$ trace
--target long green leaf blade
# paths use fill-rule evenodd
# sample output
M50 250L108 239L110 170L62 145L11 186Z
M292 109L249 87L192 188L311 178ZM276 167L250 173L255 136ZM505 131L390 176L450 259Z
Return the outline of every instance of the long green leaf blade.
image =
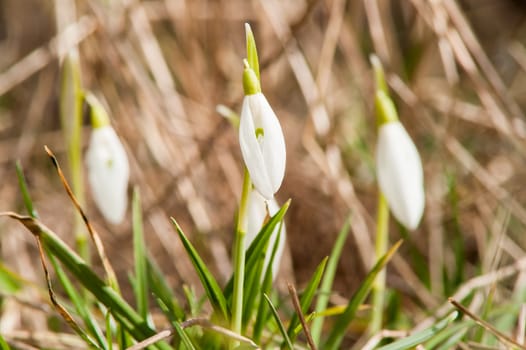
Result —
M138 312L143 319L148 319L148 285L146 257L144 237L140 195L139 191L136 187L133 194L132 207L133 237L135 272L135 287L134 289Z
M93 315L88 310L86 302L76 290L71 281L63 269L58 263L53 255L49 254L49 258L59 281L67 295L73 304L78 314L83 321L88 331L95 339L100 347L104 349L108 348L104 335Z
M39 237L45 249L59 259L69 272L73 274L80 283L96 297L96 299L106 306L112 313L117 320L123 324L126 328L138 341L152 336L156 333L138 313L110 286L100 279L86 263L83 259L64 243L55 233L35 219L11 213L5 213L3 214L19 221L33 234ZM164 342L159 342L154 347L158 349L167 350L172 348Z
M272 268L273 264L281 237L282 231L282 226L278 233L275 244L273 248L272 253L261 287L260 296L262 296L265 294L269 295L272 287L273 279L273 273ZM265 307L265 303L261 302L261 298L258 307L258 312L257 312L253 330L253 338L256 343L259 343L261 335L263 331L264 325L268 318L267 308Z
M38 218L38 214L34 208L33 203L28 188L26 179L23 170L21 163L18 159L16 165L16 171L20 189L21 191L24 204L29 215L34 218Z
M246 252L245 269L245 277L250 276L256 270L256 266L275 228L283 219L290 205L290 200L288 200L272 218L266 223L250 245ZM224 289L225 299L230 300L232 296L233 286L233 280L231 277ZM258 281L261 277L259 274Z
M181 240L203 285L203 286L211 304L215 311L221 315L227 322L229 319L229 315L226 300L217 282L206 266L206 265L184 233L176 221L172 217L172 221Z
M400 246L402 241L398 241L383 257L381 257L368 274L363 282L351 298L344 312L337 320L330 334L326 344L322 349L333 350L338 349L349 325L353 319L358 308L362 304L369 293L378 274L385 266Z
M166 308L166 316L170 319L172 318L177 321L181 321L185 318L185 314L182 308L178 303L176 298L161 272L159 268L150 257L147 257L147 269L148 283L152 292L156 297L159 303L162 303Z
M402 350L411 349L417 345L421 344L435 335L439 332L446 328L453 320L457 318L459 312L455 311L436 324L428 328L414 334L406 338L398 340L390 344L381 347L376 350Z
M345 222L337 237L336 241L331 252L320 288L314 311L317 315L327 308L328 303L337 267L345 242L348 237L351 217L349 216ZM320 345L319 344L324 320L324 316L314 317L311 327L311 335L316 346Z
M11 350L10 346L8 344L2 336L0 333L0 350Z
M293 345L291 340L288 336L287 332L284 325L283 324L275 307L269 297L265 294L264 293L264 298L269 306L269 307L276 322L281 333L284 338L285 343L289 349L289 350L293 350Z
M301 296L300 301L301 310L303 314L306 314L318 289L320 283L323 276L328 259L328 257L325 257L316 269L307 286ZM289 325L288 332L290 339L294 341L296 336L295 329L299 322L299 317L295 314L292 318Z
M185 350L196 350L196 348L189 337L179 324L180 323L174 322L176 323L172 323L175 330L181 340L182 344L184 344Z

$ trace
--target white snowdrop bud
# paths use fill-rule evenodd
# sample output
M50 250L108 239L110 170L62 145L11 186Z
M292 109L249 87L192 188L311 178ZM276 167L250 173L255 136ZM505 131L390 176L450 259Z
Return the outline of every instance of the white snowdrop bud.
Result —
M277 117L264 95L260 92L259 83L254 73L249 67L244 70L249 76L248 81L254 84L247 87L246 80L244 79L246 96L244 97L240 119L239 138L241 152L252 182L261 195L267 199L271 199L280 187L284 177L286 161L286 151L283 133Z
M88 173L88 180L93 198L96 205L107 221L113 224L117 224L121 222L125 215L128 200L127 195L127 190L129 178L129 165L127 156L124 148L119 138L109 123L109 120L102 106L93 96L89 96L87 100L90 105L91 109L92 122L93 128L88 149L86 155L86 162Z
M379 126L378 140L376 154L376 162L377 176L380 189L384 195L395 218L407 228L411 230L415 229L418 225L423 214L425 202L423 179L423 170L421 160L417 150L413 142L402 124L398 121L392 121Z

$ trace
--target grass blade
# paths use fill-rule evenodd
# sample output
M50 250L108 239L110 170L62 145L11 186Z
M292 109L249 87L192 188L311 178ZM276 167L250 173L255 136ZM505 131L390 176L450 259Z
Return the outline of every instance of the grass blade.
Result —
M148 319L148 289L147 268L145 246L143 230L143 225L140 196L138 188L135 188L133 193L132 208L133 236L134 258L135 268L134 289L138 312L143 319Z
M81 295L77 291L63 269L58 263L54 255L48 254L49 259L54 269L58 279L64 290L74 306L78 314L81 318L91 336L94 337L100 347L107 350L108 348L104 335L95 319L88 309L85 301Z
M154 296L155 296L159 303L162 303L165 307L167 317L172 318L177 321L182 321L185 317L185 313L178 303L175 297L163 276L158 266L149 258L147 257L147 271L148 283Z
M0 350L11 350L10 346L8 344L2 336L0 333Z
M21 191L24 204L29 215L34 218L38 218L38 213L34 208L32 200L28 190L27 182L25 177L21 163L18 159L16 165L16 170L19 186Z
M300 301L301 310L303 314L306 314L318 289L320 283L329 257L325 257L316 269L307 286L301 296ZM299 319L297 314L295 313L290 322L289 327L287 333L290 339L294 340L297 335L294 331L299 323Z
M435 335L447 327L453 320L457 318L458 312L454 311L454 312L436 324L428 328L414 334L410 336L396 341L390 344L381 347L376 350L402 350L411 349L417 345L421 344Z
M333 350L338 349L349 325L353 319L358 308L362 304L369 293L378 274L385 266L400 246L403 241L398 241L383 257L379 259L368 274L363 282L351 298L343 314L339 316L330 334L326 344L322 349Z
M90 313L88 309L85 301L82 297L76 290L68 277L62 268L57 262L53 255L48 254L51 263L57 275L58 279L64 290L73 304L77 312L82 319L90 335L96 339L97 343L103 350L108 348L103 334L100 328L94 318ZM22 193L24 204L29 214L32 218L38 218L37 212L33 205L26 181L20 161L16 161L16 170L20 189Z
M0 261L0 293L5 296L6 295L13 295L22 289L23 284L28 282L9 269L4 265Z
M349 216L345 222L337 237L328 261L320 288L319 293L315 307L315 314L318 314L327 308L328 303L338 263L346 240L349 233L349 230L351 217ZM311 335L316 346L319 346L320 338L324 320L324 316L314 317L311 327Z
M264 298L269 306L273 316L283 337L284 337L284 342L290 350L293 350L293 345L281 320L277 311L269 297L265 294L264 293Z
M262 285L269 274L270 281L273 281L272 270L273 264L280 241L282 233L283 221L280 221L276 239L272 247L268 247L268 240L264 250L260 254L256 264L255 268L246 272L245 288L247 288L245 295L245 303L243 308L244 312L243 317L243 329L245 329L249 322L254 311L257 307L257 302L260 301L260 297L262 294ZM264 267L268 249L272 249L270 257L267 268L264 272ZM275 229L273 229L270 235L274 234Z
M134 338L140 340L151 336L156 333L138 313L110 286L97 276L81 257L70 248L52 231L36 219L29 217L23 216L10 212L3 212L0 216L8 216L19 221L36 237L41 241L46 250L55 256L76 278L80 283L96 297L96 299L106 306L112 313L117 320L122 323ZM157 343L154 348L165 350L172 349L165 343Z
M184 346L184 348L182 349L189 350L196 350L196 348L189 337L186 333L182 328L178 322L172 323L173 326L175 331L181 340L181 342Z
M268 267L261 285L260 295L261 297L265 294L269 295L272 287L273 279L273 272L272 270L273 262L275 258L280 240L281 240L282 229L283 223L281 223L281 226L278 232L278 235L276 239L268 265ZM254 324L253 339L258 344L265 324L268 318L267 312L267 308L265 307L265 303L261 302L261 298L258 307L258 311L256 315L256 319Z
M262 255L275 228L283 219L290 205L290 200L285 203L275 215L266 223L250 245L246 252L245 269L245 277L250 276L256 270L256 266ZM224 289L224 294L227 301L231 301L233 289L233 280L231 277ZM262 278L259 274L257 281Z
M226 300L217 282L206 266L206 265L201 258L180 227L173 217L172 221L181 240L203 285L204 289L215 312L223 316L225 321L229 321L229 312L228 312Z

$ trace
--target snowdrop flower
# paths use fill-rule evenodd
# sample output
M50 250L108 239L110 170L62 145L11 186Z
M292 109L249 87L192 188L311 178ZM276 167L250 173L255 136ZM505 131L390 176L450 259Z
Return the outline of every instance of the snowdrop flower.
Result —
M277 117L265 97L261 92L259 81L255 73L245 60L245 67L243 77L243 83L245 92L240 119L239 132L239 139L242 155L253 184L259 193L267 199L272 199L282 183L285 171L286 153L283 133Z
M90 143L87 151L86 158L88 173L88 179L93 197L95 203L107 221L113 224L118 224L123 220L127 206L127 191L129 176L129 166L127 156L123 146L114 130L109 123L109 119L102 105L90 94L86 99L91 109L91 120L93 129L91 134Z
M247 207L247 215L248 219L246 237L244 241L245 246L245 250L247 250L261 229L265 222L267 215L274 216L280 208L275 199L267 200L262 196L256 190L252 190L249 195ZM284 249L286 238L286 232L284 223L277 225L270 237L264 261L264 272L268 268L273 250L277 240L279 231L281 225L281 233L276 252L272 265L272 276L275 279L279 271L281 257Z
M379 118L378 122L379 126L376 155L376 170L380 189L384 195L395 218L407 228L412 230L417 227L423 214L425 202L423 180L423 170L421 160L416 147L405 129L398 119L395 107L392 101L385 92L379 90L376 94L376 106Z

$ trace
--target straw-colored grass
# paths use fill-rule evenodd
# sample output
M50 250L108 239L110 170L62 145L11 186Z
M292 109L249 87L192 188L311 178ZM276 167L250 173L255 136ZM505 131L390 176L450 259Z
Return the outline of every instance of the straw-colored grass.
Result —
M391 220L389 244L406 239L387 269L387 287L397 292L391 301L399 310L384 326L406 323L404 331L424 329L454 308L447 299L462 300L474 314L483 315L490 296L495 309L521 294L525 279L526 175L526 126L524 88L526 81L525 6L519 1L436 0L384 1L171 0L131 1L71 1L3 0L0 4L0 211L24 211L14 166L16 160L22 161L41 220L70 244L74 210L42 147L47 144L62 162L67 162L58 111L59 65L67 49L78 48L84 86L102 99L126 148L131 164L131 182L142 191L146 247L159 263L177 294L183 281L199 289L200 282L168 218L173 215L198 248L218 280L225 284L232 271L230 253L243 172L236 132L216 110L219 103L239 112L243 94L244 23L249 21L256 36L261 64L262 86L282 124L287 145L287 168L284 183L276 196L281 203L293 199L286 218L288 246L277 285L286 296L288 281L302 289L321 260L328 255L348 214L352 212L351 232L338 266L331 304L345 303L374 263L375 202L377 195L374 167L375 134L372 72L367 58L375 51L384 65L391 93L403 122L420 150L425 172L426 210L418 230L408 233ZM25 346L61 348L48 342L61 340L64 348L77 348L63 324L58 333L49 332L50 307L35 243L22 226L4 219L0 221L0 262L28 281L23 293L0 299L0 335ZM126 285L132 259L131 215L119 227L106 224L88 196L87 213L101 236L120 283ZM363 324L355 323L346 344L365 345ZM89 133L87 119L82 142L87 143ZM524 327L509 337L524 337ZM132 291L123 287L124 296L131 299ZM399 334L384 330L391 338Z

